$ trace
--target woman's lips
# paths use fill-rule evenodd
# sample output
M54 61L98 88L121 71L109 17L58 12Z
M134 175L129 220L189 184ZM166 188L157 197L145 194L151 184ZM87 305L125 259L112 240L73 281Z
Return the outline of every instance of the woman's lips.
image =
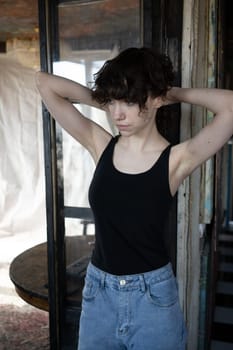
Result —
M128 125L126 125L118 124L117 127L119 129L126 129L130 126Z

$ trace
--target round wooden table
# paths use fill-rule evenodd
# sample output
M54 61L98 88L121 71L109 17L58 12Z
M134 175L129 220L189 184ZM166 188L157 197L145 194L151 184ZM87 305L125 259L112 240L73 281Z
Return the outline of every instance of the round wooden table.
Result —
M48 298L48 287L47 242L35 246L25 251L16 257L12 262L10 266L10 277L15 286L16 291L19 296L28 303L40 309L48 311L49 307ZM88 263L93 248L94 236L68 236L65 238L66 246L66 251L67 273L66 278L67 298L67 302L72 305L81 305L81 299L85 273L82 272L80 275L76 275L74 267L70 268L68 267L77 260L81 262L82 267Z

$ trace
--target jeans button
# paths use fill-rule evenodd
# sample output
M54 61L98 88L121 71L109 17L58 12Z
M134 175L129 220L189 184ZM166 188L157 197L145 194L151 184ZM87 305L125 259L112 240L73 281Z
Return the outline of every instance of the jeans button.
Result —
M120 279L120 285L123 286L126 284L126 280L122 279L121 281Z

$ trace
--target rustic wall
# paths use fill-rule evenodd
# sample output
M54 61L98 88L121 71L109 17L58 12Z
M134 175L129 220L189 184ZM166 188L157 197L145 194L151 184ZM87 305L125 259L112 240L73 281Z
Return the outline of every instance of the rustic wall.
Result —
M200 306L200 291L202 287L200 284L201 262L201 238L205 229L205 225L210 223L213 214L212 210L213 200L213 164L211 160L197 170L180 187L178 202L178 230L177 253L177 272L180 288L180 298L186 318L189 335L187 349L191 350L198 349L199 333L199 325L200 309L204 305ZM200 0L184 0L183 25L182 66L182 87L211 87L215 86L214 73L216 66L216 60L213 59L215 52L216 45L214 45L216 30L216 0L210 0L203 2ZM182 104L181 131L181 140L184 140L196 134L208 121L212 117L206 111L198 107Z

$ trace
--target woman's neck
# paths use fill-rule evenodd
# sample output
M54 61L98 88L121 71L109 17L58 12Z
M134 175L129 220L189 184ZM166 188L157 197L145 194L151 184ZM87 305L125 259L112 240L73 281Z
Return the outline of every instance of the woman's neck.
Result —
M152 128L143 129L140 133L127 136L120 135L118 143L122 144L120 145L128 150L132 149L137 152L141 152L153 150L158 149L162 149L168 145L169 143L159 132L155 124Z

